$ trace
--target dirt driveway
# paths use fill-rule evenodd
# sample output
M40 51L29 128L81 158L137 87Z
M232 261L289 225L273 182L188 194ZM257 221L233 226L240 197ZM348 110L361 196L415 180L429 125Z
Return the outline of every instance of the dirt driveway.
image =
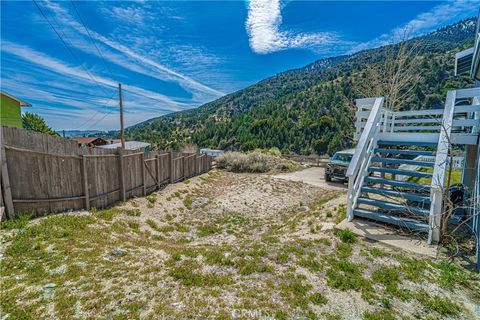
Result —
M309 184L327 189L342 190L347 190L348 188L347 184L339 182L329 182L325 181L324 176L325 169L321 167L312 167L303 170L289 173L274 175L273 178L275 178L292 181L297 181Z

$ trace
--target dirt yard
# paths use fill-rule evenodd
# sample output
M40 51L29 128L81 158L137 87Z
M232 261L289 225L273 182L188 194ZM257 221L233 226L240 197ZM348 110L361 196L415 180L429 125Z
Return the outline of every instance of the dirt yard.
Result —
M132 200L111 209L58 215L32 221L11 224L2 230L1 297L2 318L15 319L293 319L474 319L480 299L479 279L477 275L446 262L426 260L359 239L353 233L332 228L345 217L345 188L308 184L263 174L237 174L221 171L213 172L173 185L146 197Z

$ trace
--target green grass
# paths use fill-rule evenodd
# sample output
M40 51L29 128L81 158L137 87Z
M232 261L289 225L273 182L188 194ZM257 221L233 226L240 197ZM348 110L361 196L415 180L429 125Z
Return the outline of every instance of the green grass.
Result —
M28 214L18 214L17 218L1 221L0 224L0 229L12 230L13 229L22 229L27 226L29 221L32 219L32 215Z
M134 221L129 221L127 222L128 226L133 230L131 231L138 232L140 228L140 227L139 223Z
M394 312L390 310L380 310L382 311L372 312L365 312L363 315L363 320L393 320L397 319Z
M190 210L192 209L192 205L193 201L192 197L190 195L186 195L184 199L183 198L183 203L186 208Z
M207 264L213 265L226 266L232 266L234 265L233 261L229 258L225 256L224 252L219 250L214 250L210 251L206 251L202 253L204 260Z
M157 198L156 194L153 194L153 193L149 195L144 198L151 204L155 204L157 200Z
M203 237L220 233L222 230L222 229L214 225L202 225L204 226L200 226L196 229L198 230L197 234L201 237Z
M280 293L283 297L289 301L290 305L301 308L305 310L310 300L309 292L313 287L309 284L304 284L303 281L304 277L297 275L288 274L284 276L286 277L285 282L280 283Z
M209 286L221 286L233 283L229 276L216 274L212 272L210 273L203 273L197 269L200 267L197 263L191 260L189 260L171 269L168 273L173 279L180 282L186 286L194 286L198 287Z
M373 272L371 277L373 282L382 284L384 287L387 294L395 297L402 300L406 301L412 299L412 293L408 290L401 287L401 277L399 272L396 267L391 267L383 266ZM388 299L384 298L385 301L382 300L382 304L385 306L389 306L390 302Z
M323 267L321 263L317 260L313 258L302 258L304 259L300 259L298 262L299 265L308 269L313 272L320 271L324 268Z
M459 315L462 309L459 305L451 301L451 299L438 295L431 295L426 292L422 290L417 294L416 298L428 311L432 311L436 312L442 316L455 316Z
M150 219L147 219L146 222L153 230L159 231L159 228L157 224L154 220Z
M366 250L370 253L368 254L372 255L374 257L384 257L388 256L388 253L382 250L383 249L375 248L370 248Z
M313 304L318 305L324 305L328 303L328 299L325 296L318 292L311 294L309 298L309 299Z
M349 229L344 229L340 230L337 230L336 234L340 239L342 242L347 243L354 243L356 240L357 236Z
M141 215L141 213L140 209L122 209L121 212L126 215L129 216L133 216L137 217Z
M452 170L451 178L450 183L452 185L457 183L461 183L462 179L462 171L460 170ZM419 177L411 177L407 179L409 180L407 181L422 184L426 184L430 185L431 183L431 178ZM420 168L420 172L434 173L433 172L433 168ZM448 179L449 170L446 175L445 179Z
M333 258L328 259L329 267L326 274L327 276L327 282L330 286L338 289L342 291L354 290L361 291L364 298L369 298L373 291L373 289L371 281L363 276L362 268L361 266L347 260L342 259L338 260Z
M270 266L263 263L262 263L260 259L240 259L235 262L235 265L241 275L246 276L255 273L273 273L273 268Z

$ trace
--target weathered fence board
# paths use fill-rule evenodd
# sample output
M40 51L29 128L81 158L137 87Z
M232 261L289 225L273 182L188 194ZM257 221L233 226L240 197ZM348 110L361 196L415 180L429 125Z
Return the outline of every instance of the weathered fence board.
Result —
M40 215L56 212L94 207L105 208L119 201L138 196L143 196L173 181L176 182L205 172L211 169L212 158L205 155L158 152L137 152L125 150L115 150L96 148L80 148L77 143L68 139L32 132L25 129L1 127L2 165L2 201L10 218L20 212L28 212ZM9 177L9 186L3 181ZM8 198L13 204L7 206Z

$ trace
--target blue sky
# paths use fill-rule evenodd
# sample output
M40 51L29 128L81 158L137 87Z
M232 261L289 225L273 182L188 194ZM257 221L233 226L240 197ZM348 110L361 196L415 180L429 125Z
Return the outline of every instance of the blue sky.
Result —
M406 29L411 36L427 33L445 25L475 15L480 1L418 2L340 2L260 0L242 1L175 1L99 2L37 1L40 11L33 1L17 2L1 1L1 89L31 103L34 107L23 110L39 113L54 128L60 130L118 129L118 98L116 85L120 82L124 88L125 121L127 126L167 113L192 108L247 86L282 71L303 66L321 58L355 52L389 43Z

